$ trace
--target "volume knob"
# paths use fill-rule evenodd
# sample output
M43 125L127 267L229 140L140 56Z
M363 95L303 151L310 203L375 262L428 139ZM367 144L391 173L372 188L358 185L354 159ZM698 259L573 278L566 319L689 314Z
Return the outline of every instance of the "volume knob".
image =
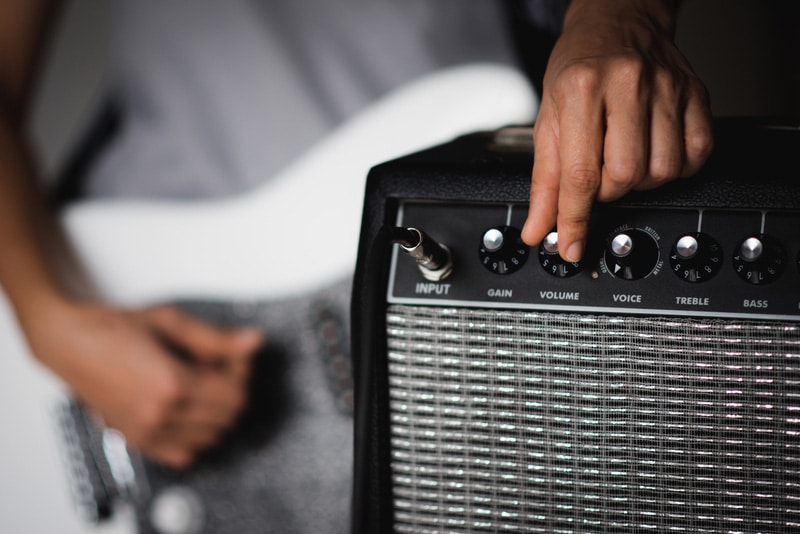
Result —
M566 278L574 275L581 271L581 266L580 262L568 262L559 256L558 249L558 233L554 231L546 235L540 246L538 255L540 264L545 271L553 276L560 278Z

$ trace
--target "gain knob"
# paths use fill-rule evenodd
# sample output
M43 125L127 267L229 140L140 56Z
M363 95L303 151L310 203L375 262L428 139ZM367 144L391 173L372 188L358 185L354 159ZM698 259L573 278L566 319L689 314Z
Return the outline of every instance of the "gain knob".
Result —
M628 229L610 236L604 256L605 265L609 273L616 277L628 280L634 280L644 278L653 272L659 262L659 253L657 240L649 233L639 229Z
M673 245L670 256L670 262L673 272L681 279L691 283L699 283L707 281L719 271L722 262L721 247L713 238L706 234L700 232L682 236Z
M497 226L486 230L482 236L479 249L479 258L484 267L494 273L504 275L513 273L523 266L528 257L529 249L522 240L520 230L510 226Z
M580 272L581 268L580 262L568 262L561 257L558 252L558 236L557 232L553 231L546 236L540 245L538 254L540 263L542 267L547 273L560 278L564 278L572 276Z
M738 276L747 282L755 285L766 284L776 279L782 272L786 262L786 254L781 244L773 238L763 233L745 238L740 242L734 250L733 263L734 269Z

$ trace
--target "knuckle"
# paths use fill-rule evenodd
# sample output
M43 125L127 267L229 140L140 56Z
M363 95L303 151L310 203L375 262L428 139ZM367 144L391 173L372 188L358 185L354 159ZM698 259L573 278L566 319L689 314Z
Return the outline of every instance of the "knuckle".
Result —
M638 86L645 77L648 66L640 55L631 53L619 56L614 61L612 65L612 72L615 78L631 86Z
M679 92L679 88L685 84L682 76L674 71L663 67L655 68L652 77L654 86L661 97L665 98L669 101L675 101Z
M634 160L623 160L611 164L607 164L606 173L606 178L618 189L629 190L640 181L644 178L645 170L641 163Z
M583 164L577 164L570 167L565 178L569 181L570 187L573 191L582 196L594 195L596 192L600 183L600 177L599 170L594 166Z
M559 74L555 81L554 89L557 96L565 100L573 98L577 92L578 95L590 95L594 94L598 91L601 84L602 77L598 69L588 62L584 61L580 61L572 64L564 68Z
M696 127L686 133L685 138L686 149L687 155L690 160L705 161L710 155L714 147L713 133L712 135L710 128L704 127Z
M681 161L676 157L668 155L664 155L660 156L655 156L651 162L650 171L650 176L653 181L657 183L663 183L673 179L679 176L682 168Z

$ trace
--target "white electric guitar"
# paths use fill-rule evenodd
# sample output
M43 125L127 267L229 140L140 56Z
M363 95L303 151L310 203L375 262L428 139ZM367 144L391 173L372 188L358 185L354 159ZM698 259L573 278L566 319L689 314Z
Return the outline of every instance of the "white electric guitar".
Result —
M62 216L68 235L98 289L110 301L123 306L138 306L183 299L210 299L228 301L286 298L322 287L349 276L355 264L365 179L371 165L450 139L464 133L533 120L537 100L523 76L510 68L493 65L468 65L428 76L385 97L345 124L262 187L247 194L224 200L194 202L86 201L70 206ZM23 533L133 532L133 519L117 513L112 523L90 528L74 511L52 411L66 392L62 384L32 359L4 296L0 293L0 353L4 370L0 376L2 438L0 442L0 532ZM336 240L325 239L334 226ZM288 256L298 261L275 261ZM283 247L305 245L288 251Z

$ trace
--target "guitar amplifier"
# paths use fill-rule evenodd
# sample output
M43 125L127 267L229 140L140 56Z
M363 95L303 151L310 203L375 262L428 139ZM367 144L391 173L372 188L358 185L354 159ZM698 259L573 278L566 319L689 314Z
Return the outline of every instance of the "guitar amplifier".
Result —
M352 309L356 412L353 532L361 534L381 532L783 532L800 530L800 174L798 125L734 119L716 121L717 150L699 175L652 191L631 194L616 202L595 206L584 261L574 265L558 258L556 232L533 248L522 243L518 233L526 217L531 165L530 129L510 129L476 134L375 167L369 175ZM444 252L444 260L426 268L405 253L429 243L421 262Z

